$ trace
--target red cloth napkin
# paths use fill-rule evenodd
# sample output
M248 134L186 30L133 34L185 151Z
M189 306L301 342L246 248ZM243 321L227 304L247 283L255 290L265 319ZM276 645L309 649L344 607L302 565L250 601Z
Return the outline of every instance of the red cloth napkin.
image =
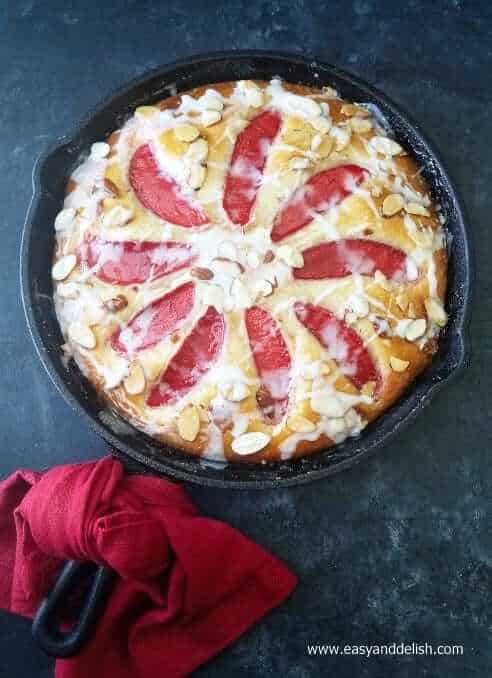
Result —
M296 577L280 562L260 547L226 524L200 516L181 486L165 480L150 477L126 475L121 464L110 456L96 462L61 466L42 474L31 471L19 471L0 483L0 608L31 617L67 559L89 560L113 567L119 574L106 609L94 635L80 655L68 660L57 660L56 678L144 678L184 676L234 641L262 616L286 598L296 585Z

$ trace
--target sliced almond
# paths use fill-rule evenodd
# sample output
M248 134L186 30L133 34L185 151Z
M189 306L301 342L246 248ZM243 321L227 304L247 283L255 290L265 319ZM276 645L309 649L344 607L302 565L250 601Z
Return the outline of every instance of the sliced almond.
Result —
M143 392L145 388L145 376L144 371L140 363L135 362L130 365L128 376L124 380L123 384L126 391L129 395L137 395Z
M430 215L429 211L424 206L419 203L415 202L408 202L404 207L406 212L410 213L410 214L422 216L429 217Z
M223 389L224 397L232 402L240 402L246 399L249 395L249 389L247 385L242 382L235 382L231 384L226 384Z
M329 135L325 135L322 139L321 143L316 151L319 156L323 159L329 157L332 152L335 145L335 141L333 137Z
M152 106L140 106L135 109L135 114L138 117L147 118L151 117L160 112L159 108Z
M427 298L424 302L427 314L429 319L440 327L444 327L447 322L447 314L439 300L433 297Z
M177 424L178 432L182 439L189 442L193 442L196 438L200 429L200 418L198 408L192 404L188 404L179 414Z
M338 93L337 90L330 86L324 86L322 89L323 94L327 97L331 97L334 98L338 97Z
M191 166L190 174L188 180L190 187L196 190L200 188L203 184L205 180L206 175L206 171L205 167L199 164L195 164Z
M321 391L312 395L310 403L312 410L325 416L332 417L342 417L345 413L346 409L340 400L329 393Z
M210 305L215 307L219 312L222 312L224 305L224 292L222 287L218 285L213 284L207 285L202 289L201 294L202 303L206 306Z
M296 415L288 419L287 424L290 429L295 432L302 433L308 433L314 431L316 428L315 424L308 419L300 415Z
M338 126L332 128L332 134L334 138L335 142L335 151L339 152L345 149L349 145L351 138L351 128L347 126Z
M372 129L372 125L371 121L359 117L355 117L350 120L350 124L353 131L359 134L369 133Z
M94 349L96 346L96 338L91 328L84 323L76 321L70 324L68 331L69 336L71 340L77 343L84 348L89 349Z
M395 301L399 308L404 312L408 309L409 301L408 296L404 293L400 293L402 294L397 295Z
M199 130L196 126L186 123L182 123L177 125L174 129L174 134L179 141L188 142L192 142L199 137Z
M212 126L217 123L222 119L222 114L218 111L208 110L204 110L201 116L201 121L204 127L208 127Z
M276 252L277 258L285 262L286 264L295 268L299 268L303 266L304 260L302 253L294 249L288 245L283 245L278 248Z
M319 115L310 121L313 127L320 132L327 134L332 127L332 123L330 119L321 115Z
M213 271L208 268L202 267L193 267L190 272L192 276L200 280L211 280L214 276Z
M274 290L273 286L270 281L265 279L266 280L261 280L256 283L255 287L255 291L259 296L264 297L270 297Z
M394 215L403 209L404 205L403 199L401 195L394 193L396 194L391 194L386 197L383 202L382 209L383 215L389 217Z
M206 94L202 98L204 101L205 106L207 110L216 111L222 111L224 107L224 103L223 102L220 94L214 90L207 90Z
M312 139L311 141L310 148L311 151L315 151L318 149L322 142L322 138L321 134L315 134Z
M323 376L327 376L332 373L332 366L330 363L322 361L320 367L320 374Z
M73 282L68 282L66 283L60 283L57 287L56 291L59 296L65 299L74 299L78 297L80 292L77 284Z
M397 155L403 151L402 147L398 143L391 139L387 137L381 136L375 136L369 142L372 147L375 151L384 155L392 156Z
M214 273L218 273L228 275L232 277L236 277L240 275L243 270L237 262L226 258L220 257L212 260L211 265Z
M115 197L119 197L120 195L120 191L118 187L110 178L106 177L104 179L104 186L107 192L111 194L111 196Z
M128 304L128 300L124 294L119 294L113 298L106 300L103 305L109 312L114 313L118 312L126 308Z
M295 170L302 170L307 169L310 165L309 159L305 157L296 156L291 158L289 162L289 168Z
M76 210L71 207L70 208L66 208L60 211L55 219L54 225L55 231L60 231L64 230L68 228L72 225L74 220L76 216Z
M393 371L400 373L405 371L408 367L410 363L406 360L402 360L400 359L395 356L391 356L389 361L391 367Z
M117 227L122 226L129 222L134 216L133 210L124 207L120 205L116 205L103 215L102 222L104 227Z
M271 250L267 250L264 256L264 263L270 263L273 261L274 257L275 256L273 251Z
M341 106L341 113L347 116L370 117L371 113L368 110L351 103L346 103Z
M246 433L234 439L232 443L232 449L236 454L243 455L248 455L253 454L265 448L271 440L270 436L262 432L249 432L251 433Z
M54 265L52 269L52 278L57 281L61 281L68 277L75 267L77 263L77 259L76 255L72 254L68 254L68 255L61 257Z
M405 338L409 341L413 341L421 337L425 334L427 328L427 324L425 319L419 318L412 321L408 326L405 333Z
M105 142L97 142L92 144L90 154L92 158L96 160L100 160L106 158L109 153L111 149L110 145Z

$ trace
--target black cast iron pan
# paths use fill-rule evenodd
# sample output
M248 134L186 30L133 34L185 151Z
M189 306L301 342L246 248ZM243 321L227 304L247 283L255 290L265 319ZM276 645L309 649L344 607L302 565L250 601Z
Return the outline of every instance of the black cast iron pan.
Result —
M81 123L69 137L58 141L38 162L33 177L34 193L24 229L21 252L21 283L24 308L32 337L41 360L55 385L74 410L111 445L115 453L130 467L136 463L151 472L212 486L257 489L295 485L324 477L351 466L378 448L420 412L438 390L467 363L468 349L467 329L471 298L472 260L464 210L459 197L439 157L418 125L385 96L367 84L335 67L295 55L263 51L233 51L199 56L156 69L126 86L106 100ZM398 141L410 150L422 167L435 199L441 203L446 222L449 256L447 308L450 320L441 338L439 350L431 365L411 386L401 399L358 437L309 458L272 465L247 465L204 462L164 446L133 427L102 405L94 391L73 362L65 368L60 347L63 342L56 317L52 297L51 267L54 243L53 221L62 206L67 179L93 143L103 139L123 124L136 106L152 103L169 95L204 84L237 79L269 79L275 75L291 82L316 86L333 85L346 99L372 104L388 123ZM61 589L58 585L58 594L44 606L44 613L34 632L50 653L70 655L80 647L82 637L94 623L86 609L73 637L46 638L46 623L58 601ZM64 574L64 583L69 587L81 568L69 564ZM100 573L96 582L106 594L109 578Z
M125 459L133 460L158 473L210 486L254 489L294 485L321 478L351 466L383 444L422 409L442 386L466 364L468 351L467 326L470 303L472 271L469 236L460 199L439 157L417 124L374 88L334 67L297 56L280 53L257 51L237 51L199 56L160 68L131 83L105 101L81 123L71 136L60 141L39 160L34 173L34 193L24 229L21 253L21 282L24 307L31 334L39 355L52 380L67 402ZM447 308L450 320L441 339L439 351L430 367L415 381L405 395L377 421L367 427L359 438L350 439L334 448L305 459L280 463L275 465L227 464L204 462L168 448L133 427L102 405L94 391L73 362L65 368L60 347L63 342L56 317L52 297L51 269L54 243L53 221L62 205L67 178L94 142L103 139L122 124L138 105L152 103L168 95L204 84L237 79L268 79L277 74L288 81L317 86L332 85L348 100L371 103L379 110L393 130L396 138L415 155L435 196L442 206L449 235L449 268Z

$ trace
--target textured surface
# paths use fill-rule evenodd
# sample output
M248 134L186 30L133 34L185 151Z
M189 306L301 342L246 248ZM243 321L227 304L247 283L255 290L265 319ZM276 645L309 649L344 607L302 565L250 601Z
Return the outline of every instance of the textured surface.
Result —
M206 513L228 520L290 563L302 580L291 600L198 675L285 676L292 678L323 675L404 678L409 675L437 677L488 676L492 669L490 642L492 576L490 426L492 379L488 367L492 350L491 270L486 256L492 238L486 213L492 173L487 143L492 134L490 109L492 12L487 3L407 2L397 10L392 2L237 2L209 2L205 13L201 3L115 2L100 5L79 2L24 2L0 9L0 153L2 222L0 338L3 358L0 369L5 396L0 404L4 452L0 467L2 477L19 466L45 468L56 463L88 459L104 453L106 447L68 409L43 373L26 331L19 299L17 256L23 219L30 197L30 174L35 159L48 143L64 133L109 91L160 63L212 49L247 48L287 49L314 55L366 78L412 112L436 143L463 194L477 241L477 290L473 326L474 352L471 369L441 395L417 421L383 452L352 471L313 485L285 491L239 492L190 487L191 494ZM306 642L366 644L411 640L438 643L465 643L463 658L308 658ZM51 662L32 646L27 622L0 615L0 676L51 676Z

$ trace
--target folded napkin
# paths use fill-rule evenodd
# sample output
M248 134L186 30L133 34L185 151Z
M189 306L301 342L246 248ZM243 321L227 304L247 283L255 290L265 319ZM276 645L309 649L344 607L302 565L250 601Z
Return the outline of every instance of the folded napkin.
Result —
M60 466L43 474L24 470L18 471L0 483L0 607L31 618L67 559L89 560L116 569L118 576L105 611L96 631L79 656L66 660L57 660L56 678L144 678L184 676L234 641L262 616L286 598L296 585L296 579L286 566L230 526L200 515L182 487L169 481L152 477L126 475L121 464L110 456L96 462Z

